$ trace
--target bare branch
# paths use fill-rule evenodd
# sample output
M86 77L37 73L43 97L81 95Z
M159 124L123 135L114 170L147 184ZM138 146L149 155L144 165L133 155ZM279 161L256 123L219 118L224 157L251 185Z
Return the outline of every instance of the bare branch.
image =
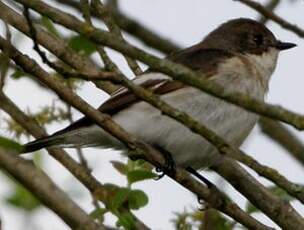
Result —
M100 82L98 75L100 71L89 59L76 53L68 46L64 40L54 36L38 27L35 27L36 32L37 36L37 42L52 53L57 57L67 64L71 66L75 69L81 72L85 72L87 76L96 76L95 83L98 87L102 89L108 93L110 93L116 90L118 86L115 86L109 82ZM12 9L0 1L0 18L7 23L11 25L20 31L27 35L30 35L29 28L24 17L16 12ZM68 76L72 77L71 75Z
M120 31L120 29L116 24L112 17L111 12L107 7L102 4L100 0L92 0L92 4L91 2L92 8L92 12L96 13L96 15L104 21L108 28L110 32L111 32L115 35L122 41L124 41L124 39ZM125 56L125 58L130 68L136 76L142 74L142 70L141 69L136 61L132 59L127 56Z
M296 25L290 23L281 17L274 13L270 11L261 4L255 1L249 0L234 0L240 2L257 11L266 18L270 19L275 22L277 23L285 29L293 32L299 36L300 37L304 37L304 30Z
M162 52L166 54L169 54L178 50L181 49L179 46L168 39L163 38L159 35L153 31L147 28L139 22L129 17L122 12L118 8L114 8L109 5L109 10L111 10L111 13L119 27L131 35L137 38L142 41L146 45ZM80 6L78 2L74 0L56 0L57 2L65 4L70 6L76 9L80 10ZM92 10L91 12L94 16L98 16L96 12Z
M263 133L269 137L277 143L282 147L288 151L288 154L290 154L304 166L304 143L288 130L288 129L278 122L265 118L261 118L259 123Z
M277 8L281 1L282 0L269 0L267 4L265 5L265 9L266 9L271 12L272 12ZM260 23L265 24L266 24L269 19L270 18L265 17L262 15L258 20Z
M8 55L9 49L4 49L0 55L1 62L0 63L0 91L2 91L5 84L5 82L9 68L9 62L10 64L9 57L9 53ZM11 39L11 33L8 25L5 21L4 23L6 31L6 38L9 42Z
M98 230L106 229L105 227L99 226L95 223L93 219L90 217L76 204L61 190L55 185L45 173L38 169L30 162L21 158L16 156L14 152L2 149L0 149L0 167L2 168L19 181L35 195L39 200L56 213L73 229L85 229Z

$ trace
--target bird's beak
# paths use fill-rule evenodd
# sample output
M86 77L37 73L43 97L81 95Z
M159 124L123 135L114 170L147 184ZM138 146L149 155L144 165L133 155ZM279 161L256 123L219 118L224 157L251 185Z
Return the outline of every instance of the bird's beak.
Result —
M279 50L286 50L294 47L297 46L297 45L293 43L285 42L277 41L276 45L275 43L275 48L277 48Z

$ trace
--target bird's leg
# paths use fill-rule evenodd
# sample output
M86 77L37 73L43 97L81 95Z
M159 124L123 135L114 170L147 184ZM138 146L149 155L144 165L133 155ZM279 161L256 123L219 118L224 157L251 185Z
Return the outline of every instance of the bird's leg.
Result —
M176 170L176 165L171 153L162 148L158 146L153 146L160 151L165 159L165 165L162 167L156 167L156 172L160 173L156 179L157 180L161 179L164 175L173 175L174 177Z
M204 183L208 188L212 188L216 186L206 178L199 173L194 169L191 167L187 167L186 170L191 174Z
M199 173L194 169L191 167L187 167L186 170L191 174L204 183L209 189L213 189L217 187L210 181ZM199 197L197 198L199 203L199 204L204 205L205 203L203 199ZM205 209L204 207L199 210L203 211L205 210Z

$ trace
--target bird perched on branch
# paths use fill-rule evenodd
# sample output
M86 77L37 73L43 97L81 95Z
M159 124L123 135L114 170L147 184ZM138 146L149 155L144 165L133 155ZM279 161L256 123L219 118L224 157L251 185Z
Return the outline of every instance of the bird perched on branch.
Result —
M203 77L224 87L227 91L244 93L263 102L268 89L270 78L276 66L279 52L294 47L294 43L288 43L277 40L273 33L262 24L250 19L241 18L228 21L213 31L200 43L171 55L168 58L175 62L180 63L199 73ZM216 162L219 156L217 149L204 138L194 133L182 124L163 114L151 105L142 101L126 88L121 88L115 93L98 109L102 112L111 115L113 119L127 131L142 140L171 154L174 161L179 166L200 169L211 165ZM135 83L160 95L161 99L174 107L187 113L236 147L240 146L255 125L258 119L258 115L178 81L174 81L170 77L160 73L149 71L134 80ZM126 146L121 142L98 126L86 116L69 126L49 136L29 143L24 146L24 152L31 152L46 147L54 146L67 147L88 147L97 146L103 148L110 148L127 151Z

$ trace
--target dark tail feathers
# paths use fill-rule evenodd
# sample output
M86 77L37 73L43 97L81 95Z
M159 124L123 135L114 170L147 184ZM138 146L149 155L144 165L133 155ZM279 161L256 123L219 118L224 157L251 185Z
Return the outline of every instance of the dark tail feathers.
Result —
M48 136L50 137L41 138L34 141L28 143L23 146L23 148L22 152L25 153L33 152L41 149L44 148L61 144L63 139L57 136Z

